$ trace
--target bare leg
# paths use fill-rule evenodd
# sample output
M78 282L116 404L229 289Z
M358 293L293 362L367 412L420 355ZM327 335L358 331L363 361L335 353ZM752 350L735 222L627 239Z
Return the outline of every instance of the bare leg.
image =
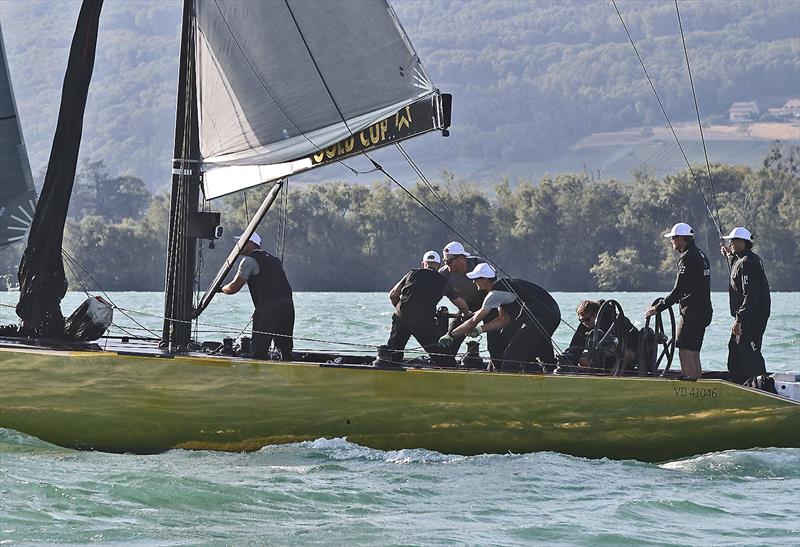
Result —
M699 356L699 352L683 349L679 349L679 356L682 372L686 376L690 378L699 379L701 376L701 368Z
M694 365L695 369L694 371L696 375L695 377L698 379L702 378L702 369L700 359L700 352L693 352L694 354Z

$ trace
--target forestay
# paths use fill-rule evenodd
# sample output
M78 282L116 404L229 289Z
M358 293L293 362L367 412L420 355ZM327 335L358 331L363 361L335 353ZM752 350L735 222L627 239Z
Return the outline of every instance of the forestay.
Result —
M200 146L204 165L204 188L206 200L321 165L326 148L329 160L337 152L330 149L348 138L352 141L339 146L341 155L361 146L360 151L380 144L366 132L359 140L359 133L392 116L401 130L404 122L397 114L419 100L436 94L395 14L385 0L342 0L334 2L311 2L299 0L271 0L259 2L243 2L219 0L196 0L196 70L197 74ZM423 100L434 107L434 117L440 110L438 100ZM388 124L380 136L387 140ZM425 125L441 125L437 119Z

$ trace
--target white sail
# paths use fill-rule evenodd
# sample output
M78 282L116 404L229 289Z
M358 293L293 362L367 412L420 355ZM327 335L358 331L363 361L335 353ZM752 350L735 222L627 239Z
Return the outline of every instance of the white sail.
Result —
M310 157L364 130L434 92L416 54L389 4L384 0L345 0L318 2L295 0L271 0L256 2L214 0L196 0L196 65L200 147L203 160L206 199L212 198L315 166Z

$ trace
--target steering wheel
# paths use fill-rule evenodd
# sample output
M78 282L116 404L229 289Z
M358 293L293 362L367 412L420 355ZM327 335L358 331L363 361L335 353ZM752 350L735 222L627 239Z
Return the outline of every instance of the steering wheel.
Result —
M642 329L639 344L638 361L639 365L638 370L640 376L652 375L656 373L661 363L665 360L665 368L661 375L665 375L670 368L673 360L675 349L675 336L676 326L674 313L671 307L666 309L669 317L669 337L666 333L662 312L658 312L653 316L646 318L645 324ZM663 303L664 298L659 298L653 301L652 307ZM654 317L653 328L649 324Z
M619 303L614 300L607 300L601 306L597 313L595 327L592 331L588 346L590 369L608 371L612 376L619 376L624 370L625 366L624 359L627 341L626 342L625 317L623 311Z

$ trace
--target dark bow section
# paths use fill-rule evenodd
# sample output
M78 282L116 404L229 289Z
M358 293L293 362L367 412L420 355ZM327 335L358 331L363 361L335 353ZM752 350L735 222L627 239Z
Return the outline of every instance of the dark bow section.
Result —
M61 312L60 304L67 287L62 254L63 232L75 175L83 124L83 118L95 57L99 19L103 0L83 0L72 43L64 81L56 130L40 199L37 205L28 240L28 244L19 267L20 297L16 310L23 323L22 330L24 334L55 338L62 337L64 332L64 319Z

